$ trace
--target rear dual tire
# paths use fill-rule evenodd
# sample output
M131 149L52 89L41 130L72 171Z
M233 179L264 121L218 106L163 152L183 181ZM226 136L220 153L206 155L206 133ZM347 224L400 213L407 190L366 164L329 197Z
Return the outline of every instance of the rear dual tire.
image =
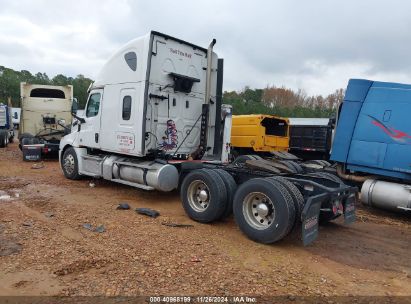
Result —
M258 160L263 159L258 155L253 155L249 154L251 155L241 155L235 158L235 159L232 164L234 165L238 165L245 164L247 160Z
M233 177L226 171L222 169L199 169L191 172L185 176L180 188L180 194L184 209L189 217L197 222L208 223L225 218L231 215L233 208L233 201L234 195L237 189L237 185Z
M217 170L213 170L221 177L226 188L226 192L227 196L225 209L220 219L222 219L226 218L232 214L233 210L233 204L234 196L237 190L237 185L234 179L231 174L230 174L226 171L222 169L215 169Z
M304 200L298 189L295 185L281 177L263 178L254 178L242 184L238 188L232 176L227 172L221 169L202 169L190 172L183 180L180 194L184 210L191 219L204 223L209 223L229 215L232 208L235 219L241 231L254 241L267 244L277 242L290 233L301 216Z
M310 161L306 161L305 164L311 164L320 166L325 167L330 167L331 165L332 164L327 161L323 160L308 160Z
M341 178L331 173L327 172L316 172L312 174L322 178L325 178L340 184L344 184L344 183Z
M180 194L184 210L191 219L203 223L209 223L221 218L226 210L227 202L227 189L223 180L218 173L214 172L214 170L206 169L201 169L190 172L184 179L181 185Z
M297 162L289 160L278 160L278 163L282 164L288 168L289 169L291 173L297 174L299 173L303 173L304 170L303 169Z
M297 224L301 219L302 212L304 207L304 198L299 189L292 183L284 178L279 176L271 177L271 179L272 179L283 185L288 191L292 198L294 204L296 215L295 217L294 228Z
M254 241L267 244L276 242L282 239L291 231L295 224L296 212L294 201L289 192L281 183L273 179L265 178L253 178L239 186L234 198L233 210L235 219L241 231Z

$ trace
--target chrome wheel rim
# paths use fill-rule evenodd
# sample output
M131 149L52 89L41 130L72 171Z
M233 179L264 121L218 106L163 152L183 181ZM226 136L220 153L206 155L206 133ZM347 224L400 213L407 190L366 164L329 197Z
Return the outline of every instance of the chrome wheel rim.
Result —
M69 154L65 157L63 166L66 172L70 175L74 172L75 166L75 160L73 155Z
M243 214L246 221L249 225L255 229L260 230L266 229L272 225L274 221L275 217L275 208L273 202L264 193L258 192L251 192L244 198L243 203Z
M188 197L188 201L191 208L197 212L203 212L209 207L210 197L210 192L208 187L203 181L199 180L195 180L189 185L187 193Z

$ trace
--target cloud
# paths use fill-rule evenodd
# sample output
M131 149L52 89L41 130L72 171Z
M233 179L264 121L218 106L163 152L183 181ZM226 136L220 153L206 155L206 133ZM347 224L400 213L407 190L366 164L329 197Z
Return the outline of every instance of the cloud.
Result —
M154 29L206 47L212 38L217 38L216 52L225 59L225 90L238 90L247 85L260 88L268 85L287 86L295 89L301 88L310 94L327 94L345 85L350 77L367 78L385 81L411 82L411 60L408 54L411 47L409 36L411 3L398 0L387 1L377 0L347 1L325 0L303 1L291 0L257 1L236 0L219 1L215 0L201 1L178 0L172 2L167 0L147 1L108 0L104 1L86 0L76 4L61 0L12 1L0 0L0 64L17 69L27 69L33 72L43 71L52 76L61 73L73 76L81 73L93 78L108 57L127 41Z

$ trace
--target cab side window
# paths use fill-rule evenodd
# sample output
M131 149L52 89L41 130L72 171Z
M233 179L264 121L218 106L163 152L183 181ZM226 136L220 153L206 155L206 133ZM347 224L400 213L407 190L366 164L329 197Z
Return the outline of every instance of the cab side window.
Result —
M97 116L99 112L101 95L100 93L95 93L90 96L87 106L86 113L86 117L92 117Z
M129 95L125 96L124 96L123 100L122 117L123 120L130 120L131 113L131 109L132 101L131 96L127 96Z

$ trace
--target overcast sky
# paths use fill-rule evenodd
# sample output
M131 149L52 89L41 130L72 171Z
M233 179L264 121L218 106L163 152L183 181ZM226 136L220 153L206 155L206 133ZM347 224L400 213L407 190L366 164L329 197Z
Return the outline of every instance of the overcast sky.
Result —
M214 50L225 59L224 90L240 90L247 85L253 88L262 88L268 85L285 86L295 89L302 88L309 94L328 94L341 87L345 87L349 78L366 78L375 80L411 83L411 2L394 0L389 1L371 0L299 0L260 0L213 0L203 1L193 0L153 1L102 0L62 1L22 0L16 1L0 0L0 64L18 70L26 69L33 73L45 72L51 77L60 73L70 76L82 74L93 79L107 58L128 40L143 35L153 29L207 47L212 38L218 39Z

